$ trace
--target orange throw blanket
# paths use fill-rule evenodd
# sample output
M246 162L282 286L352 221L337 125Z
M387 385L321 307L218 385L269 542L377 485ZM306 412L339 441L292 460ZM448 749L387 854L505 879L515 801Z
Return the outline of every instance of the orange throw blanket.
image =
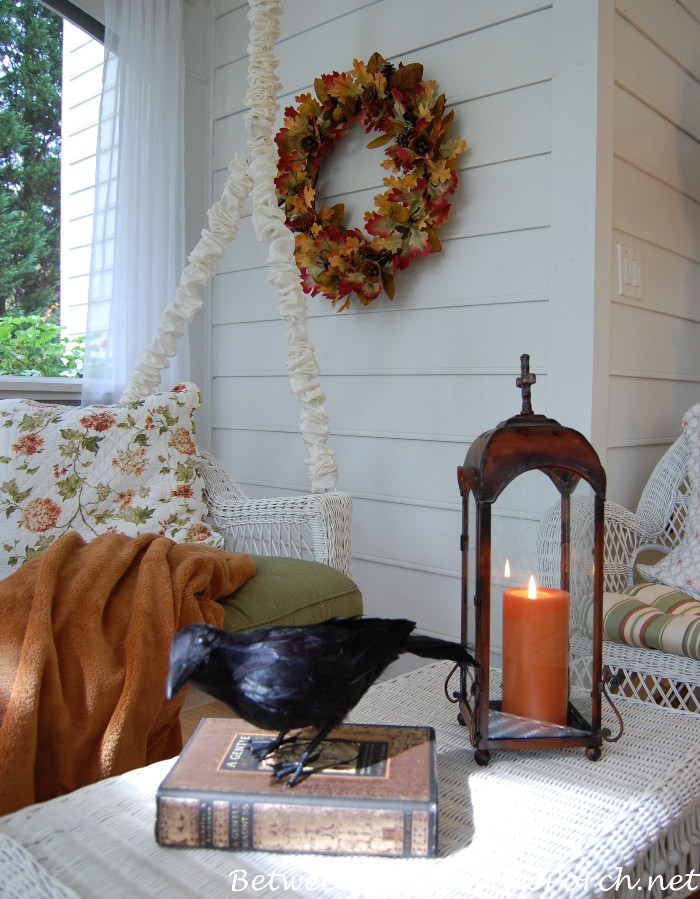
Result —
M184 695L166 703L164 696L172 635L189 624L205 621L218 627L223 623L223 608L215 601L231 593L255 574L254 562L246 554L234 554L200 544L175 544L170 539L150 534L134 538L110 533L86 543L76 532L62 536L43 553L0 582L0 813L6 813L21 807L177 754L183 746L178 717Z

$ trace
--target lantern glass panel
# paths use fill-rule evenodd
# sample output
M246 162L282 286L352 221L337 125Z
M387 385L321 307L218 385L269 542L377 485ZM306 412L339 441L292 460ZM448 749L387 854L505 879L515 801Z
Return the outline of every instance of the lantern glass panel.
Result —
M489 590L488 604L477 614L479 601L477 544L478 520L473 496L469 502L467 564L468 573L467 642L474 646L478 629L488 629L489 700L489 739L589 734L592 720L593 649L592 644L594 515L593 492L589 484L581 479L565 501L571 523L562 541L562 495L547 475L540 471L529 471L512 480L490 505ZM537 596L532 600L519 595L527 590L530 575L534 577ZM513 696L513 682L525 695ZM551 715L552 702L559 711Z
M593 666L594 577L594 543L595 537L593 492L587 482L581 481L571 496L569 505L568 546L562 546L562 503L552 505L544 515L538 536L537 555L538 567L543 585L557 586L567 590L570 596L569 637L569 697L577 712L587 722L591 722L594 675ZM560 562L568 553L568 571L561 571Z

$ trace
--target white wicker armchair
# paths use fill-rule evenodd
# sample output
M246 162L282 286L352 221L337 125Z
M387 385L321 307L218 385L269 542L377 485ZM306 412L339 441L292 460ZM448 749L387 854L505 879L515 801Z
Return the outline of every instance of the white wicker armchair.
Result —
M658 462L651 475L634 512L608 500L605 506L605 551L604 590L618 592L633 583L635 565L641 553L651 551L666 553L679 544L683 536L689 489L687 470L688 451L685 436L681 435ZM604 677L613 676L618 685L614 689L618 695L700 713L700 661L648 648L638 648L606 640L603 645ZM543 518L538 537L537 554L539 576L543 585L558 585L560 565L560 511L558 505L548 511ZM586 542L592 540L593 502L583 497L573 497L571 506L572 516L571 545L577 548L577 558L590 558ZM576 562L572 559L571 582L572 608L572 640L580 639L587 631L586 620L590 598L583 585L588 572L576 569Z
M314 560L332 566L347 576L351 576L351 525L352 503L350 495L342 492L317 493L255 500L249 499L240 489L220 463L210 454L200 448L200 470L205 482L205 499L210 511L211 522L224 537L227 550Z

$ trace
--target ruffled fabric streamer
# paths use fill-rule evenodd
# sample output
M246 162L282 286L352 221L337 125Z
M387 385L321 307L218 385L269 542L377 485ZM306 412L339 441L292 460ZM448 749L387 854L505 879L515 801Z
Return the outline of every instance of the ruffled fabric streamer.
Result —
M201 292L211 279L228 243L235 239L248 196L252 193L252 223L258 240L268 244L268 278L277 292L279 314L287 324L288 363L291 388L301 405L300 429L309 453L307 463L313 493L334 490L337 484L338 470L334 454L327 444L330 428L325 409L326 398L319 381L320 369L308 334L307 301L301 287L300 274L294 256L294 237L286 226L283 210L279 207L274 182L279 160L273 134L280 82L276 74L277 63L272 50L280 34L279 18L283 9L280 0L249 0L250 41L246 123L248 157L235 156L229 167L229 173L221 198L208 212L209 228L202 231L200 240L190 255L174 300L166 309L158 331L132 376L121 400L133 400L148 395L160 381L160 373L177 351L177 343L187 325L203 307Z

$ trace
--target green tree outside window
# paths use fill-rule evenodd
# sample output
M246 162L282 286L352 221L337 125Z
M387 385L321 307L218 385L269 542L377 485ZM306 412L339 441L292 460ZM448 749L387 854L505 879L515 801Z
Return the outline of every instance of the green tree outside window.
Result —
M81 350L80 341L72 349L58 325L60 302L60 202L62 19L36 0L0 0L0 342L0 374L79 375Z

